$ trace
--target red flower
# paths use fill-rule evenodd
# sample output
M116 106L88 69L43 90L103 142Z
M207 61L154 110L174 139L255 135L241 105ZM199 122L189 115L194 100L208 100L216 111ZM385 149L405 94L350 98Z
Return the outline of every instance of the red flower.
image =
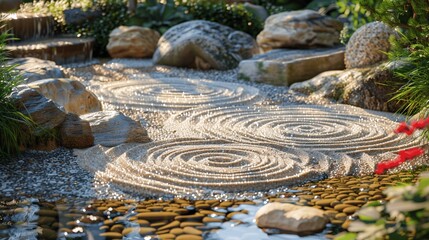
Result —
M411 126L417 129L423 129L429 126L429 116L428 118L415 121L411 122Z
M425 151L421 148L417 147L409 149L400 151L399 152L399 156L401 156L404 160L409 160L419 156L423 154L424 152Z
M424 154L424 150L422 148L416 147L417 148L413 148L399 151L399 154L395 159L378 163L376 167L375 172L377 174L381 174L385 171L394 168L398 166L407 160L410 160L423 154Z
M399 124L397 128L396 128L394 132L398 134L399 133L404 133L408 135L411 135L414 131L415 130L413 126L408 126L407 123L403 122Z

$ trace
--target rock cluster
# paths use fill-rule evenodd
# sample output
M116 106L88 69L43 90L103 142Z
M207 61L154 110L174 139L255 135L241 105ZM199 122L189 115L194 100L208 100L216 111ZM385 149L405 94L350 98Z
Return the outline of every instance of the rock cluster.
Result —
M340 21L330 17L324 16L317 12L312 10L300 10L298 11L284 12L272 15L266 19L263 31L257 36L257 41L260 47L266 51L278 48L304 48L322 46L331 47L339 43L339 38L343 25Z
M258 50L256 43L252 37L248 34L217 23L201 20L193 20L177 25L169 29L159 40L156 51L153 57L153 63L158 64L201 69L205 70L210 69L226 70L227 69L235 68L242 59L246 59L252 57Z
M147 28L136 26L120 26L112 31L109 36L109 42L107 46L107 50L112 58L139 58L152 57L153 54L156 48L157 43L160 37L159 33L157 31Z
M380 111L395 112L400 109L400 103L389 100L397 88L391 83L395 78L392 71L398 64L382 64L373 67L347 69L343 71L330 71L322 73L315 77L309 80L291 85L290 90L309 95L310 99L316 101L327 100L333 102L347 104L367 109Z
M75 80L64 78L43 78L46 77L55 76L58 72L59 68L52 62L31 58L17 59L11 62L16 64L22 62L23 64L19 69L28 79L28 85L21 85L16 88L11 96L19 110L25 114L29 115L32 120L43 129L52 132L58 132L58 139L60 144L65 147L72 148L86 148L98 143L110 146L116 145L125 142L145 142L149 141L146 130L141 125L141 124L118 112L103 112L101 103L95 94L86 89L84 85L80 82ZM55 139L50 139L48 144L41 143L41 145L30 146L37 149L51 150L58 145ZM46 68L33 68L30 63L45 64Z

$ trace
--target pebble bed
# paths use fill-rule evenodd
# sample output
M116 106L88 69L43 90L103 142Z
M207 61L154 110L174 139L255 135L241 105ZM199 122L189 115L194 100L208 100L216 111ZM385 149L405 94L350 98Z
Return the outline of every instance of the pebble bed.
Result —
M303 239L331 239L354 219L353 214L363 205L369 201L387 201L383 190L398 183L416 183L420 170L412 172L400 172L396 174L372 176L332 178L316 182L307 183L299 187L268 192L256 200L241 199L229 200L190 200L175 198L170 199L126 200L88 200L62 199L55 202L48 202L30 198L19 201L4 197L0 198L0 238L25 239L88 239L92 237L106 239L238 239L296 239L298 236L269 229L259 229L253 223L253 218L257 210L266 203L273 202L292 203L304 206L311 206L325 210L329 218L330 222L324 232Z

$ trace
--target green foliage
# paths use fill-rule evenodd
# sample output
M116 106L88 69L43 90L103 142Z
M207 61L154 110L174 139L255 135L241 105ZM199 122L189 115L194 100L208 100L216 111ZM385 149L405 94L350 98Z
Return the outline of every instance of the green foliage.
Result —
M19 151L19 146L25 144L30 138L29 131L34 125L30 118L18 111L9 97L14 87L18 85L22 81L22 77L14 70L14 67L6 64L7 59L5 50L6 42L10 37L10 35L4 32L0 36L0 159L5 158Z
M338 240L367 239L429 239L429 173L425 172L415 186L407 185L388 188L385 192L390 200L388 203L373 202L366 205L357 212L358 219L351 222L348 228L349 233L344 233L334 238Z
M381 1L369 0L362 0L362 5L374 15L376 19L382 21L390 26L400 28L411 42L416 43L428 43L429 37L429 2L425 0L385 0Z
M262 30L263 24L258 18L244 8L244 6L240 4L233 4L217 3L201 1L188 1L180 3L188 9L188 13L195 19L216 22L247 33L253 36L256 36Z
M256 5L257 4L263 6L268 11L269 15L277 14L277 13L296 10L303 9L311 2L313 1L309 0L303 0L299 1L295 0L260 0L258 1L254 1Z
M96 2L92 8L93 11L97 11L101 12L101 16L97 17L91 21L87 21L79 25L70 25L66 26L66 32L74 34L79 37L91 37L95 39L94 54L96 56L108 56L106 48L108 41L110 32L118 26L125 25L128 20L127 6L124 0L105 0Z
M427 66L429 59L429 46L417 43L412 43L404 34L398 42L392 42L392 49L389 54L389 59L400 61L402 62L401 66L395 69L395 74L402 81L397 84L401 85L392 100L396 100L400 102L402 106L401 112L411 115L415 114L428 107L429 95L429 70ZM404 46L409 46L406 48L402 47Z
M343 44L347 43L351 36L358 28L367 23L374 21L373 14L372 16L371 11L367 10L365 6L362 5L362 1L358 0L337 0L338 12L342 15L340 16L349 20L345 25L340 37Z
M155 0L148 0L143 3L139 4L134 15L129 18L127 25L135 25L150 28L156 30L162 34L166 31L173 26L192 19L192 16L186 14L187 8L183 6L176 6L174 0L167 0L166 3L161 3Z

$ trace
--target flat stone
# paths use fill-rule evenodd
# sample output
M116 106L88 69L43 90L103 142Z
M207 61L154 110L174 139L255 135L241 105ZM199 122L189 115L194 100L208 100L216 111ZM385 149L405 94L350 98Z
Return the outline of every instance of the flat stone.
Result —
M166 240L175 239L176 235L169 233L165 233L167 234L158 234L158 236L156 236L162 240Z
M354 205L344 204L339 204L335 206L334 209L338 211L342 211L346 208L348 207L352 207Z
M188 234L197 235L202 235L203 232L193 227L186 227L183 229L184 233Z
M177 235L180 235L184 233L184 230L181 228L174 228L170 230L170 233Z
M316 205L319 206L330 206L331 203L337 200L335 198L331 198L329 199L323 199L316 201Z
M164 230L165 230L178 227L180 226L180 221L174 221L166 225L159 228L158 229L159 231Z
M349 215L354 213L360 209L360 208L356 206L352 206L350 207L345 208L344 207L343 212Z
M347 200L349 201L345 201L342 203L346 204L358 206L360 206L366 203L366 201L360 200Z
M140 213L136 215L139 219L143 219L153 222L161 220L171 220L175 218L178 214L171 212L143 212L145 213Z
M132 232L137 232L141 235L146 235L151 234L156 232L156 228L148 227L141 227L139 228L133 227L129 228L125 228L122 232L122 235L126 236L130 234ZM122 240L122 237L121 238Z
M276 49L263 54L255 55L253 58L241 61L238 67L238 79L247 80L255 82L261 82L276 85L281 85L288 86L294 83L307 80L325 71L334 70L340 70L344 69L344 47L338 46L340 47L329 48L307 49L302 50L292 49Z
M182 228L189 226L193 226L191 227L198 226L204 226L204 224L200 222L182 222L180 225L181 229Z
M100 236L105 238L108 239L122 239L122 234L117 232L103 232L105 233L100 233Z
M255 217L256 223L260 228L274 228L290 232L301 233L318 232L324 229L328 219L324 213L324 211L310 207L306 207L285 203L269 203L258 210Z
M176 237L176 240L202 240L204 239L200 236L188 234L182 234L184 235L180 235Z
M189 222L200 222L204 217L204 215L196 214L194 215L186 215L174 217L176 218L174 219L182 222L188 221Z

